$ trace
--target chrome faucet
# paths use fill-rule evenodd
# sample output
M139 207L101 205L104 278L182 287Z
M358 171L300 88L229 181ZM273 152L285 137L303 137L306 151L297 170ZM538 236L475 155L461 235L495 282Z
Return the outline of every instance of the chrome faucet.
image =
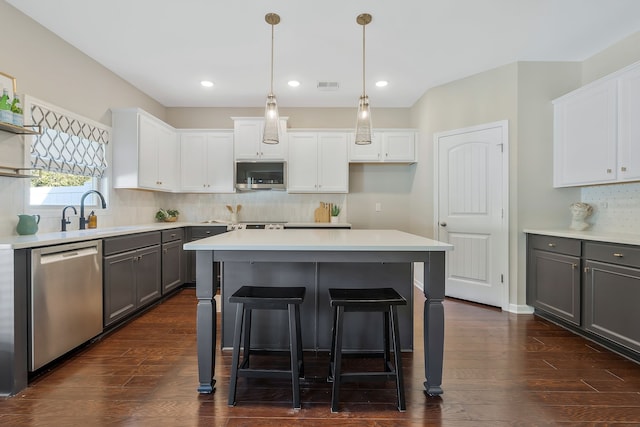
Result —
M93 193L97 194L100 198L102 203L102 208L104 209L106 208L106 204L105 200L103 196L99 191L95 190L89 190L82 195L80 204L80 208L79 229L81 230L85 230L87 221L84 215L84 203L85 199L89 194Z
M62 212L61 227L61 231L63 232L67 231L66 226L71 223L71 219L66 218L66 211L68 208L72 208L74 212L75 215L77 215L77 211L75 207L70 205L64 207Z

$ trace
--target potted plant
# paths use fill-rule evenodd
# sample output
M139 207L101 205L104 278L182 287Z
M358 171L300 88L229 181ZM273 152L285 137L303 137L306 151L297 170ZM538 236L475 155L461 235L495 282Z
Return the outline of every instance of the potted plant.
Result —
M339 206L335 205L332 205L331 210L331 223L337 223L338 221L338 217L340 213L341 210Z
M156 212L155 216L156 220L160 221L169 222L173 222L177 221L179 215L179 211L174 209L160 209L160 210Z

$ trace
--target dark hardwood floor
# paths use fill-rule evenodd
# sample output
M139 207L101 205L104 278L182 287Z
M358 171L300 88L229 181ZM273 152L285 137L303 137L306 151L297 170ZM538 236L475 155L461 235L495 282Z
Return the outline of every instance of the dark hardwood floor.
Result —
M196 299L194 289L187 289L65 361L49 373L38 378L24 391L13 397L0 400L0 426L226 426L287 425L332 426L463 426L640 425L640 366L535 316L510 314L486 307L454 300L445 301L446 328L443 396L434 398L423 393L423 348L416 348L413 354L403 354L407 410L401 413L395 407L395 391L392 383L359 383L343 385L341 413L330 413L330 384L326 383L327 354L305 353L306 378L302 383L301 410L291 409L290 382L277 380L239 379L237 407L228 407L227 400L230 360L229 352L217 351L216 392L210 396L196 393L197 381L195 326ZM416 334L421 334L423 296L416 290Z

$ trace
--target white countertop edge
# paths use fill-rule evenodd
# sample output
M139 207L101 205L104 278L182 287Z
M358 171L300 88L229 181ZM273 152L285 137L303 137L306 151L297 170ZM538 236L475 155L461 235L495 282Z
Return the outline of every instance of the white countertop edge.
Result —
M33 235L11 236L0 238L0 249L21 249L62 244L99 239L137 233L149 232L191 226L219 226L226 227L226 224L212 224L177 222L158 222L160 223L141 224L137 225L108 227L82 230L71 230L64 232L38 233Z
M362 251L392 251L396 252L407 251L445 251L454 250L452 245L427 238L396 230L379 230L371 229L363 230L337 229L333 230L303 229L293 229L289 230L244 230L216 235L182 245L185 250L214 250L237 251L343 251L347 252Z
M581 231L562 229L523 229L524 233L576 239L614 243L636 245L640 245L640 234L628 233L609 232L585 230Z

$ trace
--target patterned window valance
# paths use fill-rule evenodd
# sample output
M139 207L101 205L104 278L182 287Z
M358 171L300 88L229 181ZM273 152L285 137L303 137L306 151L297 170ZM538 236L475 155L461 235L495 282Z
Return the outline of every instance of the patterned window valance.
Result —
M31 159L32 167L49 171L96 177L103 177L107 168L106 149L110 135L110 129L103 125L37 100L30 98L27 103L32 123L41 127L42 134L35 136L31 148Z

